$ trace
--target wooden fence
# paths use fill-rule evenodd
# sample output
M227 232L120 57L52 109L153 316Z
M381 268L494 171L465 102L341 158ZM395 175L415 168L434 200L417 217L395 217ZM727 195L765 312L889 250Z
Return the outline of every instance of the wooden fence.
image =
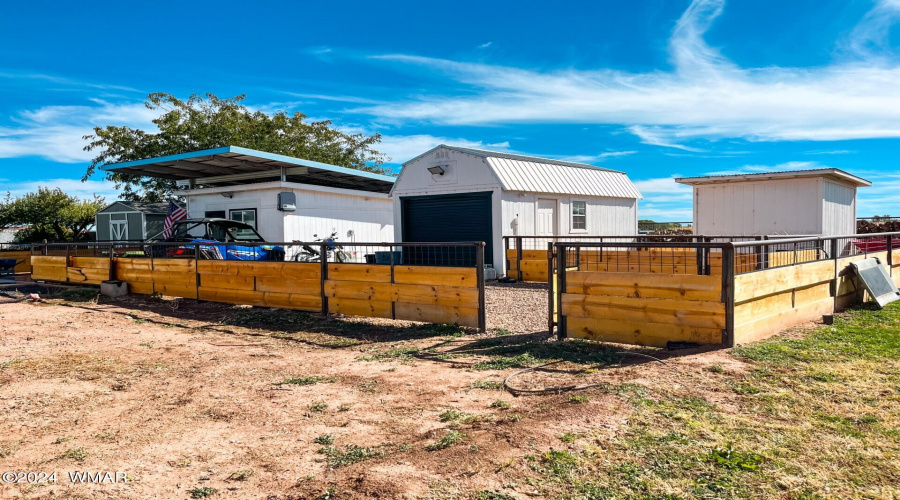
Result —
M33 279L39 280L85 284L98 284L112 278L128 283L131 293L156 294L228 303L439 323L456 323L462 326L485 329L483 263L483 244L477 244L475 266L390 265L328 262L280 262L195 259L191 258L99 257L32 255Z
M664 347L670 342L690 342L731 346L763 339L791 326L822 318L867 298L851 266L853 262L868 258L878 258L896 284L900 284L900 249L892 241L899 233L828 238L806 238L763 242L745 242L714 244L646 244L649 248L634 251L619 243L622 249L596 249L599 244L571 242L553 245L552 273L548 322L551 329L555 326L560 337L577 337L605 341ZM690 258L705 254L705 266L699 266Z

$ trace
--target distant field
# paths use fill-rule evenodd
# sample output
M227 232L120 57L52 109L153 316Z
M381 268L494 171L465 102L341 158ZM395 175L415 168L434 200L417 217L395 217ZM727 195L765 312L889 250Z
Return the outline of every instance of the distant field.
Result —
M497 330L478 336L457 327L325 318L293 312L146 297L96 303L96 290L68 291L42 304L0 303L0 471L59 471L57 484L31 485L0 484L0 497L53 498L459 498L477 499L576 498L668 499L689 498L897 498L900 489L900 304L881 311L858 309L837 317L833 327L809 325L768 341L727 351L637 351L664 359L667 364L623 353L624 346L548 340L546 335ZM504 378L520 368L560 359L564 362L513 380L523 388L601 383L589 390L514 397L500 388ZM64 476L70 471L125 471L125 484L74 485Z

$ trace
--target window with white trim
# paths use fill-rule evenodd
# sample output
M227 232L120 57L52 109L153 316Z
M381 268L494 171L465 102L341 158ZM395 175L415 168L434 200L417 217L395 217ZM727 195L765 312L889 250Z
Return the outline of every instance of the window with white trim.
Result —
M572 230L587 230L586 221L586 201L572 201L571 204L572 215L571 219L572 225Z

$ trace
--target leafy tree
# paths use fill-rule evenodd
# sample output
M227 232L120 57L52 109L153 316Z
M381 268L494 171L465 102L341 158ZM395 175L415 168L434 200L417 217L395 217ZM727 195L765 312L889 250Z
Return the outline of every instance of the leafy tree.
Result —
M227 146L238 146L372 172L386 173L382 166L388 157L371 148L382 140L380 135L347 134L332 127L331 121L305 121L306 116L298 112L290 115L282 111L270 115L261 111L252 111L242 104L245 94L224 100L208 92L205 96L194 94L184 101L166 93L152 93L145 104L148 109L162 113L153 122L160 131L152 132L121 126L95 127L92 135L83 136L91 142L83 149L97 152L82 180L87 180L102 165ZM108 172L106 178L114 182L125 200L161 202L171 198L176 184L171 180Z
M104 199L95 195L92 200L82 200L64 193L59 189L39 188L38 192L32 193L13 199L8 194L0 209L0 224L29 226L17 234L17 239L21 241L39 241L44 239L60 241L85 239L88 230L94 223L94 214L105 205Z

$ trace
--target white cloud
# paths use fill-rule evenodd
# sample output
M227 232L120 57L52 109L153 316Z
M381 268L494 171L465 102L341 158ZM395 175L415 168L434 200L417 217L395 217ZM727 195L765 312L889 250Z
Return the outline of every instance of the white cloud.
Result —
M593 155L536 155L548 158L554 158L559 160L582 163L593 163L606 161L611 158L615 158L633 155L637 153L637 151L630 150L632 151L609 151Z
M775 67L741 68L707 45L702 36L723 9L723 0L695 0L676 23L668 48L675 70L636 73L607 69L587 70L535 71L487 64L460 62L403 54L381 55L373 59L441 74L469 87L464 94L412 97L404 101L360 107L355 111L401 122L412 120L442 124L475 125L506 123L594 123L623 125L649 144L692 150L680 142L702 137L711 139L735 137L761 141L818 140L900 137L900 66L894 61L875 57L810 68ZM849 37L858 47L869 46L884 35L882 28L898 20L897 0L877 4Z
M392 158L392 163L403 163L441 144L481 149L498 150L508 150L510 145L507 141L496 143L487 143L460 138L438 137L425 134L420 135L398 136L382 136L382 142L375 148Z
M83 199L92 199L95 194L102 196L109 202L116 200L118 195L113 183L105 180L89 180L84 182L74 179L56 178L58 179L30 180L4 183L3 191L0 195L5 196L7 191L14 197L21 196L28 193L35 192L40 188L58 188L67 194Z
M480 49L486 49L490 47L493 43L492 41L488 41L488 42L481 44L477 47Z
M88 162L94 155L82 149L88 143L81 137L92 132L94 126L125 125L146 129L156 129L151 120L156 116L156 112L149 110L141 103L115 104L93 99L93 105L77 106L48 106L33 110L23 111L13 118L11 126L0 127L0 158L36 156L63 163Z

